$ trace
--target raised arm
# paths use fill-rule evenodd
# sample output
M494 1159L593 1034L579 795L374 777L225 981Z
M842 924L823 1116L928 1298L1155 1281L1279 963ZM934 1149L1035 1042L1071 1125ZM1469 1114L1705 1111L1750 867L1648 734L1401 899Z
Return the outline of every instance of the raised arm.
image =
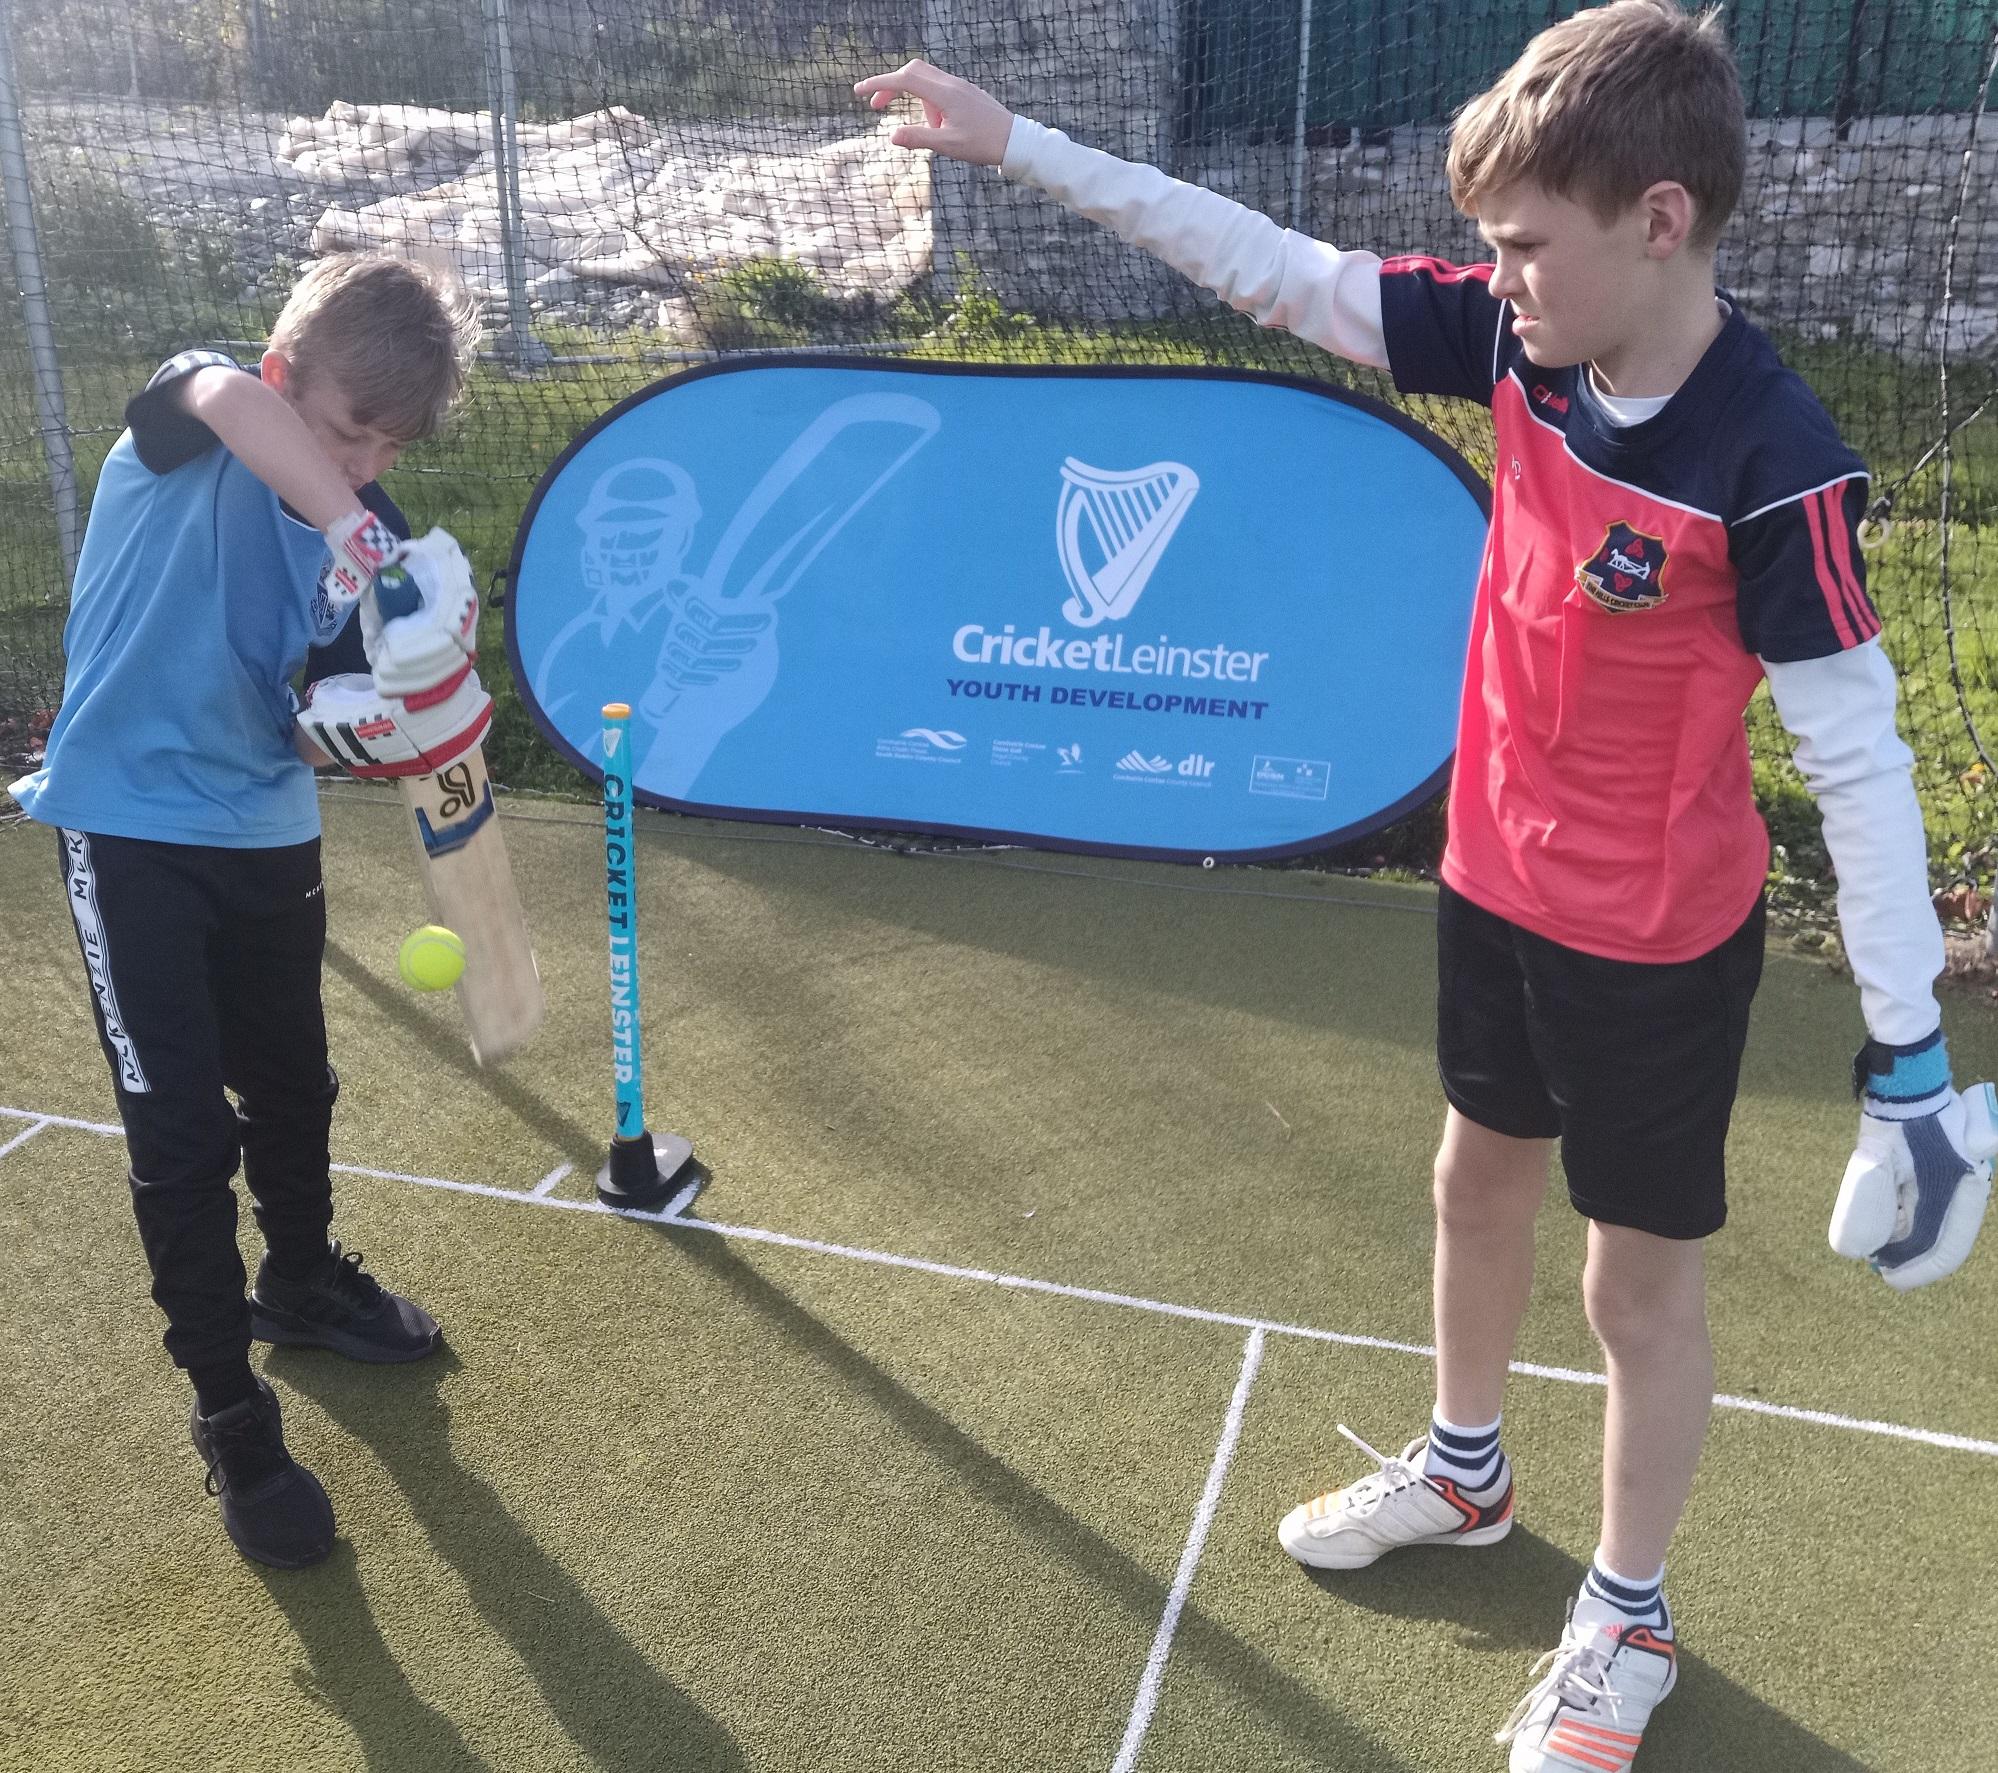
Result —
M285 397L256 377L235 368L208 367L187 376L171 391L188 415L206 425L225 448L303 518L325 532L356 512L366 519L366 507Z
M926 122L898 127L889 138L898 146L933 151L971 164L1001 167L1008 180L1034 184L1076 212L1109 227L1128 243L1152 253L1267 327L1275 325L1359 363L1386 368L1377 255L1342 251L1281 227L1261 213L1165 174L1071 142L1063 134L1016 116L984 90L919 60L859 82L854 90L879 110L904 94L922 103Z

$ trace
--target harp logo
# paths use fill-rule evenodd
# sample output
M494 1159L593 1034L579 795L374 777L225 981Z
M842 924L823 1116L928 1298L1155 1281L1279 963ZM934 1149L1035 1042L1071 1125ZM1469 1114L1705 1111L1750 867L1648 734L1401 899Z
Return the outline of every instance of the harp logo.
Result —
M1057 549L1071 592L1061 613L1074 627L1090 628L1131 614L1200 487L1198 475L1184 463L1162 462L1131 470L1102 470L1069 456L1061 468L1062 485L1056 515Z

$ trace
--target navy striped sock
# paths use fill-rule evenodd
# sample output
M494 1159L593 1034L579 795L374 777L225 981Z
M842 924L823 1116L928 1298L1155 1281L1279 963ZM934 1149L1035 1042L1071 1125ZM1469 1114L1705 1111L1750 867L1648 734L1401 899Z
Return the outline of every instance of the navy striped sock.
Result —
M1458 1426L1433 1413L1424 1465L1425 1475L1447 1477L1469 1491L1487 1490L1499 1481L1504 1463L1499 1444L1500 1418L1478 1427Z
M1582 1596L1612 1607L1635 1623L1643 1624L1670 1633L1670 1617L1662 1597L1663 1566L1647 1581L1634 1580L1607 1568L1599 1546L1582 1587Z

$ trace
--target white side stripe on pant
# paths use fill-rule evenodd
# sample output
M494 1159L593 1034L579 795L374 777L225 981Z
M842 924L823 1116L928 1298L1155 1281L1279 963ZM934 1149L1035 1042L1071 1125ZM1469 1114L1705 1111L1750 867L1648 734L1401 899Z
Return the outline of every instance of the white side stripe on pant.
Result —
M128 1093L149 1093L150 1089L134 1044L122 1023L110 970L110 958L96 898L96 882L87 835L64 827L62 833L66 851L67 895L108 1039L117 1057L120 1085Z

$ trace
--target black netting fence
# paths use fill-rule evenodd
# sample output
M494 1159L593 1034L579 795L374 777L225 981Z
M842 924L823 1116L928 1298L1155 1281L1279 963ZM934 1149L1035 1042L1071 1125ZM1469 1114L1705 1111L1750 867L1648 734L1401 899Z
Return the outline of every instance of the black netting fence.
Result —
M13 0L0 83L0 154L12 254L0 330L0 758L29 756L59 697L67 562L125 400L164 355L198 342L255 350L301 265L357 245L448 257L486 304L491 334L471 402L444 439L410 453L389 484L414 519L456 531L483 572L498 571L534 482L571 436L620 397L673 368L717 353L820 347L960 359L1229 363L1320 376L1391 396L1381 379L1247 323L1138 253L994 176L901 153L848 91L854 79L921 53L1087 143L1158 164L1341 245L1480 257L1473 228L1449 208L1441 173L1448 117L1569 0L617 0ZM1998 117L1986 117L1998 6L1939 0L1747 0L1726 8L1752 113L1748 188L1721 252L1721 278L1809 378L1875 471L1879 525L1868 559L1919 762L1938 885L1988 883L1995 860L1991 755L1998 730ZM1801 891L1823 879L1816 821L1761 704L1750 714L1765 810ZM571 781L500 680L494 770L517 785ZM1488 467L1483 414L1416 402L1419 416ZM1431 812L1369 855L1426 864L1441 828Z

